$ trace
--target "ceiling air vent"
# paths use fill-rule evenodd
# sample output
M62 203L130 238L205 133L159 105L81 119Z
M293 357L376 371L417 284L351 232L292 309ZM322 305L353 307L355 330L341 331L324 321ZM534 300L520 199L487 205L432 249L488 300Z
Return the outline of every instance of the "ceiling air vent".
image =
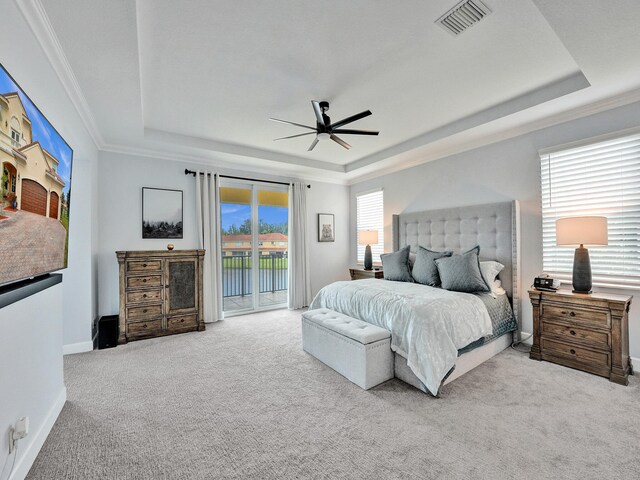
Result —
M454 35L457 36L481 20L492 12L486 5L479 0L463 0L439 18L436 22L438 24Z

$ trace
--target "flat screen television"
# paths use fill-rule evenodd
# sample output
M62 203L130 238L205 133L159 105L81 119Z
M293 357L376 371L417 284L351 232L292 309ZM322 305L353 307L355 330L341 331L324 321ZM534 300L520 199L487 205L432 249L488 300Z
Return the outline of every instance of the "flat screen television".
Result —
M68 256L68 235L71 194L72 149L0 63L0 170L1 174L0 189L0 286L27 279L66 268Z

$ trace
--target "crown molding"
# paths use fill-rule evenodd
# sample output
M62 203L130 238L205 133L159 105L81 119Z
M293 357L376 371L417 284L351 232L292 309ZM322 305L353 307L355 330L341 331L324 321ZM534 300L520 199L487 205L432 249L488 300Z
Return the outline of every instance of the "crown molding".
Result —
M14 0L22 15L32 31L54 70L80 118L97 148L101 148L104 142L89 106L50 22L43 6L39 0Z
M111 153L177 162L193 165L198 164L209 168L213 167L240 172L247 172L249 167L252 174L258 173L270 176L289 178L293 180L308 181L313 181L341 185L348 185L347 179L329 176L304 173L296 174L284 171L280 172L271 168L266 168L250 165L244 165L210 158L203 156L168 153L164 151L146 148L133 147L124 145L110 144L103 144L99 152Z
M417 166L429 162L524 135L543 129L583 118L617 108L632 104L640 101L640 88L623 92L617 95L574 108L493 133L480 135L476 138L459 143L454 147L435 148L431 151L426 151L422 154L418 152L420 147L415 148L413 156L410 151L405 154L412 156L405 160L401 160L387 167L383 167L374 171L360 175L356 174L357 170L352 170L353 176L349 176L348 185L352 185ZM428 145L424 145L424 150L429 149ZM415 154L419 154L421 158L415 158Z

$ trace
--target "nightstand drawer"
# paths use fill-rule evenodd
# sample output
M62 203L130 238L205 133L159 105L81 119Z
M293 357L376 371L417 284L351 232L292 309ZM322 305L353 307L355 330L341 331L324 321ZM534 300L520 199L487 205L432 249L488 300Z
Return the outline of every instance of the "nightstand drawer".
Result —
M129 288L156 287L162 286L162 275L150 275L148 276L131 276L126 278L126 287Z
M610 346L610 335L608 332L579 327L572 325L568 325L551 322L544 320L542 322L542 336L553 336L581 343L598 348L608 349Z
M127 324L127 334L134 336L154 334L159 334L162 330L162 319L160 318L158 319L153 319L145 321L130 323Z
M144 261L136 260L131 260L126 262L127 272L138 272L153 271L157 271L161 270L161 260L148 260Z
M569 321L575 324L583 323L608 328L610 324L609 314L607 312L590 309L582 309L569 306L543 305L542 308L542 317L547 320L550 318L554 318Z
M162 315L162 304L156 304L154 305L147 305L131 307L127 307L126 311L127 313L127 318L132 320L140 318Z
M145 303L161 301L162 299L162 289L156 289L154 290L138 291L130 292L126 292L126 303Z
M606 367L610 367L610 356L608 352L600 352L570 344L566 344L558 341L550 340L542 337L541 342L543 355L547 354L556 357L563 357L587 365Z

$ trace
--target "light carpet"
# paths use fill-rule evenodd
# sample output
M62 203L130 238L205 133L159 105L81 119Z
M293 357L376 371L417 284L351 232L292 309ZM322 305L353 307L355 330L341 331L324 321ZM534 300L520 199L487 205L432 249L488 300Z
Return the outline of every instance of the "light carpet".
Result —
M366 392L301 350L300 313L281 310L228 319L206 327L208 331L136 342L112 349L65 357L65 373L69 399L27 478L32 479L209 479L240 478L271 479L311 478L328 479L412 479L640 479L640 382L633 376L629 387L612 384L608 380L552 364L530 360L527 355L509 349L443 388L441 398L435 399L395 379Z

